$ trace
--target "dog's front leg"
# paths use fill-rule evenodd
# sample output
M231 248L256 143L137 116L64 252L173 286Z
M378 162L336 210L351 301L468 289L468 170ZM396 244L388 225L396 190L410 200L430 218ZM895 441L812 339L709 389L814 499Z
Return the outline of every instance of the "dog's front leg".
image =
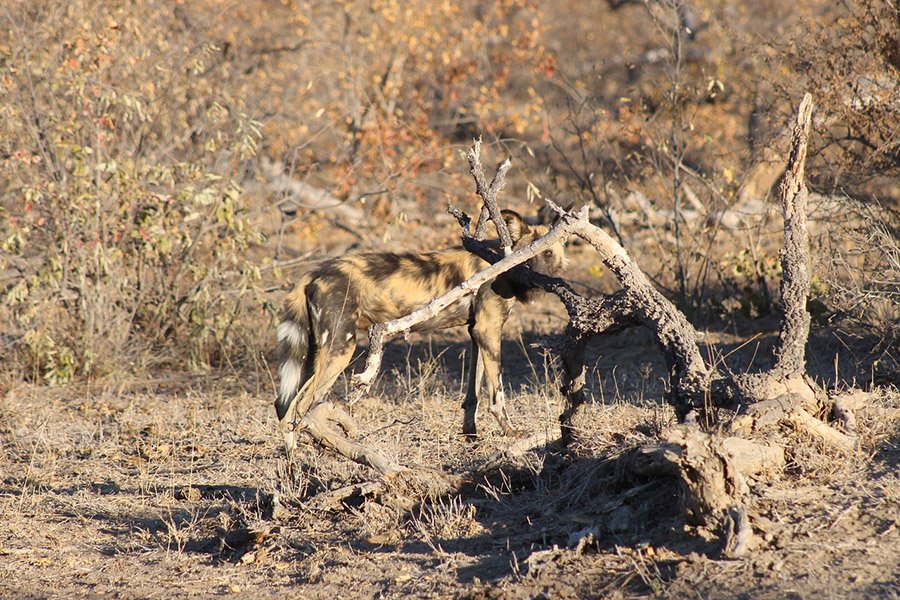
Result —
M479 320L472 329L473 337L473 347L477 347L478 362L481 369L480 374L486 379L489 402L489 410L496 419L504 435L511 436L517 436L518 432L511 427L505 405L505 394L503 387L500 366L501 334L502 322L498 324L496 320ZM476 376L480 375L476 371Z
M479 354L479 347L476 341L473 326L469 326L469 331L471 339L469 369L466 395L462 406L464 410L463 435L470 439L474 439L477 435L476 423L478 403L478 396L482 387L484 376L484 369Z

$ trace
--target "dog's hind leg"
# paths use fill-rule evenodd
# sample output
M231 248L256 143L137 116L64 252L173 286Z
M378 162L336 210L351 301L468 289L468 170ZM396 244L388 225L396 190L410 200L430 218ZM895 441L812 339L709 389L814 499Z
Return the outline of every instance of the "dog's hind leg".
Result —
M280 361L278 393L275 402L275 407L283 437L286 453L289 459L296 445L294 416L296 401L301 396L310 378L311 363L314 350L309 320L306 291L307 282L300 282L287 299L285 312L278 329Z
M331 281L311 283L307 298L310 328L316 349L312 362L311 374L305 390L296 407L296 415L301 418L316 405L322 402L337 379L349 364L356 346L357 321L355 304L349 292L347 280L333 276Z
M356 345L356 306L348 299L346 279L333 274L330 278L311 281L290 305L295 314L302 313L298 304L301 299L303 319L285 320L279 328L279 334L282 339L281 387L276 407L282 425L286 451L289 457L296 444L296 428L305 415L318 403L322 401L338 377L349 364ZM301 338L306 343L302 345L289 343ZM301 323L304 327L293 327L293 323Z

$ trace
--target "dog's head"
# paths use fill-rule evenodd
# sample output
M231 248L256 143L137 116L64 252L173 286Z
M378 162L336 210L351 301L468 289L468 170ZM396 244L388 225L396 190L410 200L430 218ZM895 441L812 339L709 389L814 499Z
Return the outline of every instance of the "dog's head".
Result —
M503 210L501 213L509 230L514 250L523 248L547 233L549 227L541 225L529 225L517 212L510 210ZM528 261L528 266L536 272L551 276L560 275L565 269L567 265L564 243L559 241Z

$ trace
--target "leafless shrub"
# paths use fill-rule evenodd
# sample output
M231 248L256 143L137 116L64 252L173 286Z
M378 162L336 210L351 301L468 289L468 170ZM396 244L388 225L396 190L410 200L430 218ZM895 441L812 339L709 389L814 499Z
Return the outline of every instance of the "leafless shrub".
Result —
M895 365L900 356L891 351L900 335L900 235L900 213L875 199L860 200L845 196L823 199L821 208L823 232L818 238L822 254L828 258L824 266L819 293L829 302L830 318L837 321L842 319L856 327L872 332L881 339L881 347L888 351L888 357Z
M817 186L828 191L845 191L861 197L864 190L880 195L891 194L896 201L896 190L890 189L896 179L900 157L900 137L896 128L900 119L900 11L895 0L855 0L837 4L821 18L810 22L795 50L788 52L803 77L782 82L787 89L804 79L801 85L820 91L820 117L816 123L820 138L812 154L817 158L811 177Z

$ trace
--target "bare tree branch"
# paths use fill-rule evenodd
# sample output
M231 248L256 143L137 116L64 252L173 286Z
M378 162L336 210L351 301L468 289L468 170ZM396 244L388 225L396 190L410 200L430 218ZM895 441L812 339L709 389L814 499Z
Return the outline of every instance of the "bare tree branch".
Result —
M374 324L369 329L370 348L365 370L353 377L357 385L365 387L369 386L380 368L384 344L392 335L409 330L414 326L434 317L440 312L466 295L475 293L481 286L507 271L527 261L566 237L582 219L587 220L586 209L578 217L562 220L546 234L531 244L507 255L501 260L481 271L448 292L436 298L423 307L404 317L383 323Z
M489 185L486 182L481 161L481 139L475 140L467 156L470 166L470 171L476 183L476 193L483 199L483 205L479 222L476 228L476 237L479 241L483 239L486 213L495 225L504 255L512 253L512 240L507 226L501 215L497 200L498 193L504 189L506 184L505 177L507 172L511 166L511 162L508 158L499 165L494 177Z

